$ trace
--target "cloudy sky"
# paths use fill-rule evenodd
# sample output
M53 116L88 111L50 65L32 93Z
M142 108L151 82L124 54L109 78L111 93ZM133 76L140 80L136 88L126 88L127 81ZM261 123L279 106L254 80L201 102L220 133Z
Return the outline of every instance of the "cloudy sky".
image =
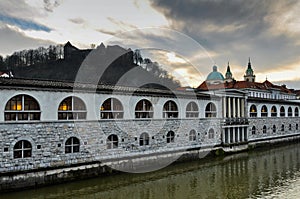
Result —
M189 0L100 0L0 0L0 54L4 56L19 50L54 44L62 44L69 41L80 48L89 48L91 44L119 44L125 47L138 48L142 50L143 55L151 58L170 70L184 85L197 86L204 80L207 74L211 69L213 64L217 65L220 72L225 73L226 67L229 60L235 79L241 80L246 69L249 56L258 81L264 81L267 77L271 82L284 83L293 88L300 88L300 1L292 0Z

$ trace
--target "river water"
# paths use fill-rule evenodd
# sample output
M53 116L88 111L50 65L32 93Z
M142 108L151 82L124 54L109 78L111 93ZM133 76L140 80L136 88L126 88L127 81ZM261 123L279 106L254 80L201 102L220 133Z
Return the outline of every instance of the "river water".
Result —
M300 198L300 144L290 144L287 146L282 146L271 149L267 149L217 158L207 158L203 160L185 163L179 163L160 170L155 172L140 174L120 174L102 177L41 188L5 194L0 195L0 199L32 199L55 198L61 199L66 198L90 199L90 198L113 199L172 199L229 198L281 198L296 199Z

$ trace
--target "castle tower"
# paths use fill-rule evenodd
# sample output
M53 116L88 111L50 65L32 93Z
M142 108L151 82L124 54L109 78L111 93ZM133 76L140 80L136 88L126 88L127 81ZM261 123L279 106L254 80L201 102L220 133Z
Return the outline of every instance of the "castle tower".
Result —
M232 82L233 80L233 76L231 71L230 68L229 61L228 63L227 70L225 74L225 82Z
M248 67L246 71L246 74L244 76L244 80L247 81L251 82L255 82L255 77L251 64L250 58L249 57Z

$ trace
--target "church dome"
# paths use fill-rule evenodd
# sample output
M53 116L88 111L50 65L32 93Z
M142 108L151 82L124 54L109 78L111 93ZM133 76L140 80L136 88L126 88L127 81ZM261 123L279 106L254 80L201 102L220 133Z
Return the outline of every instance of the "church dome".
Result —
M213 72L212 72L208 75L206 80L209 81L215 81L217 80L224 81L224 77L221 73L217 71L217 66L213 66Z

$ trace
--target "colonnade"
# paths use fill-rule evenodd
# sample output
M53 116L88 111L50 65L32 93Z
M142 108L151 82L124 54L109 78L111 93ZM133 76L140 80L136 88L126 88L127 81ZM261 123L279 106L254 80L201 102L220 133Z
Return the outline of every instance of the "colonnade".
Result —
M224 133L222 137L222 142L226 144L236 143L241 142L247 141L247 127L226 127L223 132Z
M245 100L244 98L234 97L225 97L222 99L223 103L223 117L226 118L236 118L245 117Z

